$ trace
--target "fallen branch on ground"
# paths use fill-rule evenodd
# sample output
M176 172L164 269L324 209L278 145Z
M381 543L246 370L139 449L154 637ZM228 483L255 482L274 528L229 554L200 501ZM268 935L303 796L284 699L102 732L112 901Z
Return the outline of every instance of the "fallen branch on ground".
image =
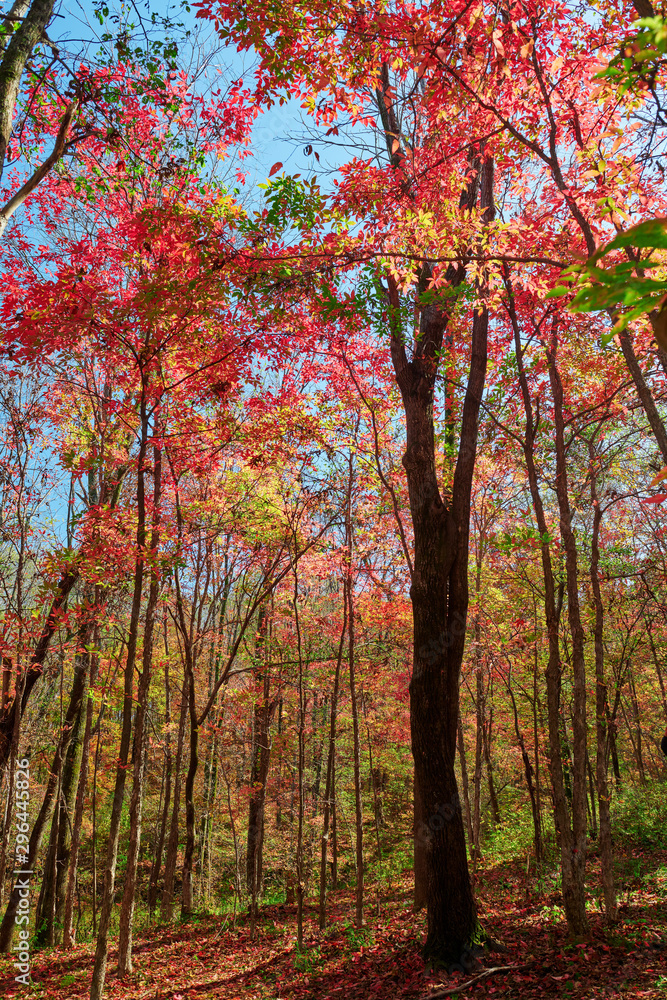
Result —
M440 998L454 995L463 991L479 981L495 973L510 971L523 968L523 965L510 965L489 968L472 979L455 987L430 993L422 1000L437 1000Z

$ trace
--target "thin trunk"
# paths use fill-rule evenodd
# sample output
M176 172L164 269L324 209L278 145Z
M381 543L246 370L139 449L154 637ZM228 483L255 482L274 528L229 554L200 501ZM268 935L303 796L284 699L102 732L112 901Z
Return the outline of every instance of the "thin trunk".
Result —
M167 922L171 921L173 912L173 899L179 835L179 825L181 773L186 720L187 720L189 697L185 679L181 695L181 706L177 739L176 756L174 765L173 801L169 834L165 859L164 883L161 901L161 920Z
M151 872L148 894L148 905L151 916L154 912L158 893L158 887L171 799L172 784L171 780L172 770L171 735L170 731L171 719L169 665L168 658L169 654L167 641L166 618L164 622L165 640L165 651L166 655L164 667L165 685L165 732L164 801L162 809L159 830Z
M561 536L565 551L568 610L568 621L572 644L573 692L572 706L573 760L571 880L563 880L563 894L568 925L574 934L587 934L588 926L585 905L586 823L586 771L587 749L586 692L584 637L579 605L578 562L576 540L573 529L568 490L567 461L563 407L563 390L557 363L557 328L554 320L551 341L547 353L550 383L553 395L556 450L556 488L560 517Z
M548 639L548 660L546 672L548 728L549 734L549 766L553 798L555 827L560 850L563 894L568 925L577 933L582 932L586 925L584 884L581 877L583 870L578 857L580 846L578 842L580 815L577 819L577 829L574 833L570 824L570 810L566 793L561 752L560 712L561 706L561 672L558 615L556 592L549 539L550 535L540 491L534 452L536 429L529 384L525 372L521 339L508 270L505 269L505 278L509 297L507 305L515 339L515 357L519 374L520 389L525 411L525 433L523 448L534 512L541 541L540 545L544 585L544 605ZM562 491L563 482L559 468L559 485ZM585 848L585 822L583 834Z
M253 745L250 777L251 785L248 820L246 881L251 900L251 909L254 919L258 914L258 902L263 886L263 854L266 789L271 757L271 723L276 703L270 701L270 674L267 664L269 653L268 639L269 625L268 607L264 606L260 609L255 654L258 665L255 681L262 684L262 700L253 706Z
M129 817L130 831L120 916L118 955L118 972L121 977L132 973L133 924L135 905L137 873L142 831L142 813L145 767L146 719L153 653L155 617L160 589L158 568L154 561L151 568L149 592L145 615L142 661L142 671L139 682L134 723L134 744L133 783L129 807ZM154 482L150 549L153 559L157 560L160 537L160 516L162 459L160 447L153 446L153 472Z
M469 793L469 782L463 729L461 717L459 716L457 731L458 754L460 763L462 788L463 792L464 808L468 845L471 859L474 861L475 855L475 845Z
M303 842L304 826L305 725L306 705L304 687L304 677L301 634L298 609L298 578L295 568L294 575L294 582L293 601L297 642L298 668L298 695L299 703L297 767L298 779L298 813L296 861L297 933L297 952L303 951L303 907L305 892L305 883L304 846Z
M133 598L127 645L127 655L124 676L124 689L122 727L110 821L105 868L105 872L91 989L90 1000L102 1000L107 967L109 930L113 906L121 820L132 731L134 675L143 583L146 536L145 470L148 430L148 416L146 408L145 384L142 389L140 425L141 429L141 441L138 458L137 485L137 516L136 555Z
M89 695L86 706L86 716L82 750L82 759L75 805L72 840L69 859L63 925L63 947L69 950L75 943L73 931L73 914L74 896L77 879L77 871L88 776L88 762L92 730L93 700ZM97 649L99 641L99 633L97 625L93 632L93 652L89 654L89 690L93 688L96 679L99 660ZM96 606L98 602L96 594Z
M87 661L79 657L76 662L77 667L74 677L70 699L57 745L41 807L32 829L28 846L28 853L24 866L24 871L34 871L35 865L44 833L50 818L60 781L62 769L77 718L80 712L88 671ZM0 952L6 953L10 950L15 920L21 897L19 887L15 886L12 890L0 929Z
M334 793L334 772L336 748L337 717L340 677L344 645L347 628L347 611L346 590L344 585L343 590L343 620L338 649L331 704L326 781L323 814L323 822L321 842L319 909L319 923L320 929L324 929L326 925L327 863L329 831Z
M605 908L605 920L610 924L618 920L618 908L614 881L611 812L611 794L607 778L607 691L604 673L604 612L599 577L599 538L602 512L597 491L597 459L592 442L589 446L589 468L591 487L591 499L594 512L591 546L590 576L595 612L594 636L596 687L596 775L599 818L600 859Z

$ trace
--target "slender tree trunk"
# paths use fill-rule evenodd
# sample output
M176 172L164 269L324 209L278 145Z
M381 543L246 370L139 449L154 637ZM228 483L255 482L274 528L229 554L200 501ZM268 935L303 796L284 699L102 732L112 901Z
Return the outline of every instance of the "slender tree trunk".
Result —
M487 720L486 712L482 719L482 740L484 759L486 767L487 780L493 821L497 826L501 821L501 817L499 804L494 782L494 771L491 750L491 741L493 714L493 710L491 706Z
M632 707L635 732L635 736L633 743L636 755L640 784L642 786L646 784L646 777L643 754L642 736L640 715L633 670L629 663L628 675L629 673L629 684Z
M25 864L25 871L34 869L44 833L50 818L60 780L63 765L74 729L75 723L80 711L88 672L88 665L84 658L76 659L76 667L70 699L57 745L42 804L30 835L27 858ZM10 950L16 915L20 899L19 888L15 886L12 890L0 929L0 952L6 953Z
M178 847L179 831L180 792L183 749L189 698L187 686L184 679L181 704L175 761L174 766L173 801L169 834L165 859L164 883L161 901L161 920L167 922L172 920L174 887Z
M270 701L270 678L269 669L265 662L260 666L260 660L267 661L269 621L268 609L265 605L260 608L255 655L258 662L258 673L255 680L262 683L262 701L253 706L253 747L250 778L251 786L248 821L246 880L251 899L251 909L255 918L258 914L258 899L261 894L263 885L263 851L266 790L271 756L271 722L276 703Z
M166 656L164 668L165 684L165 734L164 799L161 816L158 835L151 872L148 894L148 905L151 916L154 912L157 900L159 880L171 799L172 781L171 783L172 767L171 740L170 727L171 723L170 688L168 653L166 634L166 619L164 623L165 635L165 652Z
M298 782L298 813L296 859L297 936L297 952L303 951L303 906L305 893L304 836L304 811L305 807L304 794L306 699L304 688L304 672L301 635L298 608L298 576L295 568L293 599L297 644L298 666L298 692L299 706L297 766Z
M319 925L321 930L326 927L327 862L330 821L334 796L334 773L336 749L337 718L338 700L342 660L345 638L347 630L347 610L346 589L344 583L343 590L343 620L338 650L331 704L326 781L323 814L323 822L321 842L319 910Z
M356 870L356 892L355 921L358 928L364 927L364 864L363 841L363 811L361 781L361 758L358 707L356 689L355 658L354 604L352 571L350 564L347 587L348 607L348 653L352 722L353 722L353 768L354 778L356 843L355 848ZM350 547L351 552L351 524L350 527Z
M77 654L85 661L86 679L79 712L75 720L62 771L56 805L53 812L49 845L44 862L44 874L35 916L36 944L55 946L59 937L57 923L62 926L65 880L70 850L70 833L82 756L82 745L81 730L84 723L84 704L87 704L88 654L83 650ZM86 644L89 640L93 630L87 624L80 637L85 633Z
M464 804L464 810L468 843L471 858L474 862L475 852L475 844L469 793L469 781L462 721L459 714L457 730L458 753L460 762L462 787Z
M142 828L142 813L145 767L145 733L153 651L155 618L160 588L158 567L154 562L151 568L149 592L145 615L142 661L142 671L139 682L134 724L133 784L129 807L130 831L120 916L118 959L118 972L121 977L132 973L133 924L135 905L137 874ZM153 451L153 471L154 483L150 548L153 560L157 560L160 537L160 516L162 459L160 447L154 446Z
M534 773L530 758L525 745L525 740L521 730L515 696L511 687L511 678L508 678L507 686L512 705L515 732L522 756L525 776L530 798L534 829L534 840L536 861L541 861L543 854L542 842L541 821L537 796L533 780Z
M77 791L67 878L63 924L63 947L68 950L74 946L73 919L74 895L76 886L78 862L88 776L88 762L92 730L93 700L89 695L86 705L86 715L82 751L82 758ZM99 659L97 649L99 642L99 632L96 625L93 632L94 652L88 653L89 673L89 690L93 688L96 679ZM96 588L95 605L99 603L99 588Z
M561 858L563 898L569 927L576 933L585 933L587 926L583 877L583 859L585 855L585 786L580 781L577 786L577 817L574 831L570 825L570 810L566 793L561 752L560 711L561 673L558 613L549 539L549 532L539 487L534 451L536 428L530 391L524 367L523 350L507 268L505 278L509 294L508 309L515 337L515 351L526 422L523 449L534 512L541 539L541 551L544 586L544 602L549 651L546 673L549 740L549 765L554 807L554 817ZM567 503L567 480L563 478L562 431L562 414L561 410L558 476L558 487ZM578 677L577 698L581 697L581 666L578 662L577 673ZM561 510L561 521L569 528L568 512ZM572 561L570 552L570 583L576 590L576 578L572 581ZM583 833L581 829L581 808L583 804ZM585 731L583 752L585 764ZM581 717L581 705L577 707Z
M604 675L604 612L599 577L599 538L601 522L603 513L597 491L597 458L592 441L589 446L589 472L591 487L591 499L594 512L591 546L590 576L595 612L594 641L595 649L596 697L596 775L599 817L600 858L606 922L612 924L619 918L614 880L611 815L611 794L607 779L607 690Z
M586 693L584 635L580 613L576 538L572 529L568 489L567 464L563 410L563 390L557 363L557 330L555 322L548 352L549 375L554 403L554 415L556 446L556 487L560 516L560 524L565 553L568 606L568 620L572 643L573 692L573 765L571 883L562 882L566 914L570 928L575 934L585 934L589 930L585 907L586 821L586 772L587 750Z
M478 612L474 624L476 673L476 729L475 752L475 766L473 782L472 853L475 868L481 856L480 843L481 795L484 731L485 724L484 684L480 651L481 633ZM478 567L478 579L480 571Z
M146 408L145 388L143 384L141 400L141 440L138 459L137 490L137 512L138 516L133 598L128 636L126 664L124 674L124 693L122 727L110 821L105 868L105 872L91 989L90 1000L101 1000L103 995L108 955L108 937L113 904L121 820L132 728L134 675L143 583L146 536L145 471L148 430L148 416Z

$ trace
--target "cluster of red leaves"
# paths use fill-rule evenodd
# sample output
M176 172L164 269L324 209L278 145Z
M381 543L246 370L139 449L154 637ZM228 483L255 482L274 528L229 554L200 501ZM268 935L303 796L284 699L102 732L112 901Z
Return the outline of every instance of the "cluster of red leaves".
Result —
M527 1000L565 996L593 998L629 997L652 1000L664 997L664 983L667 979L667 939L664 933L667 903L659 878L620 878L621 922L611 930L604 929L600 916L592 915L590 937L584 942L569 941L564 923L552 917L558 894L539 892L520 861L513 861L478 873L478 898L489 930L508 950L499 957L482 957L484 967L502 966L504 970L479 978L479 971L428 972L419 955L419 935L423 920L410 912L410 878L404 880L392 895L379 900L380 916L369 899L369 926L360 934L352 928L353 898L348 890L331 895L332 924L323 935L318 930L315 906L306 908L304 955L295 953L295 907L272 906L265 909L254 941L243 919L233 928L221 926L219 918L209 917L183 928L163 927L139 939L134 947L135 974L126 980L108 979L108 996L120 1000L240 1000L251 996L256 1000L359 1000L375 997L391 1000L427 1000L447 990L460 989L459 997L510 997ZM80 946L71 952L36 953L32 959L33 997L68 1000L88 995L92 966L92 946ZM22 995L24 988L14 983L10 960L3 957L0 967L0 995L8 999ZM667 865L667 852L656 852L640 858L645 872ZM596 878L595 861L591 864L591 889ZM623 861L636 862L640 855L635 851Z

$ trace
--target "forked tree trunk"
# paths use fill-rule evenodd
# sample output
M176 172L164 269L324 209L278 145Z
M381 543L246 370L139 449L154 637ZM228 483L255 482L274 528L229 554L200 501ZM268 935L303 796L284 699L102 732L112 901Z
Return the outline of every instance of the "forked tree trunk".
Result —
M429 287L433 269L425 261L420 270L417 298L420 314L420 332L408 357L396 281L388 276L392 364L406 414L406 447L404 459L414 538L414 559L411 595L414 633L414 655L410 694L411 739L421 816L417 829L423 833L427 879L427 936L423 955L433 963L460 963L477 933L477 916L469 877L464 829L454 768L459 710L459 679L465 642L468 601L468 564L471 488L476 454L478 419L487 367L488 312L484 304L475 307L472 328L470 367L462 415L459 446L450 499L441 497L436 469L433 403L439 363L451 314L451 304L436 299ZM483 220L489 221L493 212L493 162L478 155L471 164L469 186L461 200L462 207L475 208L481 179ZM387 137L401 132L386 102L389 75L385 70L380 106ZM466 277L464 263L450 265L444 278L451 289L456 289Z

